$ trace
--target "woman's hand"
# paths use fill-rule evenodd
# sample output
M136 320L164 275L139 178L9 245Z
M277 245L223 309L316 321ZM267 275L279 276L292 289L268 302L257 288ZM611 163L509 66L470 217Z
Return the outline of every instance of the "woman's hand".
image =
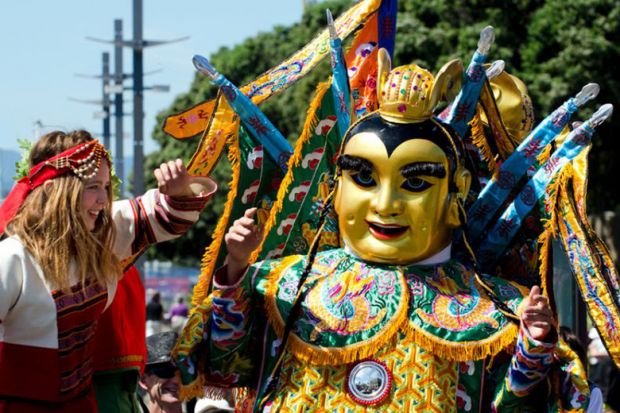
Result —
M154 170L154 175L157 180L159 192L172 197L191 197L195 195L191 189L190 185L192 177L189 174L182 160L177 158L175 161L170 161L166 163L162 163L159 168Z
M521 317L522 324L532 338L538 341L545 341L551 330L555 328L555 322L547 297L543 296L539 287L535 285L531 290L529 296L525 298L526 302Z
M251 208L245 211L244 216L236 220L230 228L225 236L225 240L228 252L227 263L228 266L227 271L229 285L235 284L242 275L248 264L250 256L254 250L258 247L262 239L262 228L255 224L254 216L256 215L257 208Z

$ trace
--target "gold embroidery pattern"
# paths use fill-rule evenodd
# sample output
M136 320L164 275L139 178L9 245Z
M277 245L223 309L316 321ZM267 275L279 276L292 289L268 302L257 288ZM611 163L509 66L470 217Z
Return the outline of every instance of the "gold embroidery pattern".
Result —
M286 354L281 375L281 386L271 407L271 412L291 413L364 412L401 412L405 413L434 412L457 412L456 401L458 363L434 355L418 347L412 338L402 335L395 340L398 344L382 354L375 357L384 362L393 375L392 391L383 403L376 406L362 406L351 399L344 390L349 365L335 366L315 366L298 359L290 353Z

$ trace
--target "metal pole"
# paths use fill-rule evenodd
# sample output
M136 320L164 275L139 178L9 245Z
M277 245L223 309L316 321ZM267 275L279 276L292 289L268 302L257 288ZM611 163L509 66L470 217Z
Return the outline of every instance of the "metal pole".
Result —
M103 122L103 129L102 131L103 135L104 145L106 149L110 150L110 98L107 89L109 85L110 81L110 72L109 57L110 57L108 52L102 52L102 64L103 96L102 100L103 104L103 111L104 115Z
M114 81L115 85L120 86L116 92L114 100L115 112L115 130L116 148L114 156L115 160L114 163L117 174L121 180L120 190L121 196L124 196L126 187L124 170L123 131L123 94L122 90L123 78L123 39L122 20L115 18L114 23L115 38L114 45L114 54L115 66Z
M143 13L142 4L142 0L133 0L133 35L134 39L133 52L133 93L134 91L133 106L134 136L134 173L133 192L135 196L141 195L144 191L144 151L143 142L144 138L143 123L144 118L143 103L143 34L142 19Z

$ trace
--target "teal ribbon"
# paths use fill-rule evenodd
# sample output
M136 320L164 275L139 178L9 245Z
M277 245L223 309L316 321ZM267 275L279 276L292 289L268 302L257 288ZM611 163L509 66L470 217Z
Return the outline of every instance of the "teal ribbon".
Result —
M214 85L218 86L234 111L239 115L242 122L245 127L250 133L264 148L269 155L279 166L283 171L287 171L287 165L288 161L294 150L281 133L250 99L246 96L231 82L220 73L213 81Z
M548 186L566 164L575 158L590 142L594 129L586 122L569 134L566 140L537 171L531 179L524 187L515 199L508 207L486 237L477 250L478 261L482 270L486 271L496 262L520 228L523 222L539 199L545 195Z
M451 126L461 137L465 136L469 128L469 124L475 113L477 104L483 85L487 78L483 65L486 61L487 56L476 51L473 56L469 65L464 75L463 83L461 89L446 113L441 115L440 119Z
M341 138L349 128L351 121L350 114L351 104L350 91L346 63L343 53L340 38L330 39L332 76L332 80L331 89L334 101L334 106L336 110L337 121L337 125Z
M468 219L469 237L476 244L483 231L489 225L500 210L514 188L536 161L537 157L542 151L563 129L569 121L571 116L578 108L572 97L542 121L523 141L499 168L498 176L492 178L480 193L477 199L468 211Z

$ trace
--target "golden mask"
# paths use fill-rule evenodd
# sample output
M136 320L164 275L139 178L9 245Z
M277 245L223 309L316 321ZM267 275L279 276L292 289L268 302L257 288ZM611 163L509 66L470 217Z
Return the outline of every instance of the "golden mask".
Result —
M471 175L460 165L460 151L453 135L441 124L432 117L433 110L438 102L445 99L453 90L455 81L460 77L460 62L452 62L445 66L435 78L428 72L414 65L395 68L390 72L387 53L380 53L380 110L361 119L346 134L340 160L340 169L334 203L344 244L358 257L372 262L396 264L409 264L423 260L441 251L450 244L453 229L460 225L458 204L468 192Z

